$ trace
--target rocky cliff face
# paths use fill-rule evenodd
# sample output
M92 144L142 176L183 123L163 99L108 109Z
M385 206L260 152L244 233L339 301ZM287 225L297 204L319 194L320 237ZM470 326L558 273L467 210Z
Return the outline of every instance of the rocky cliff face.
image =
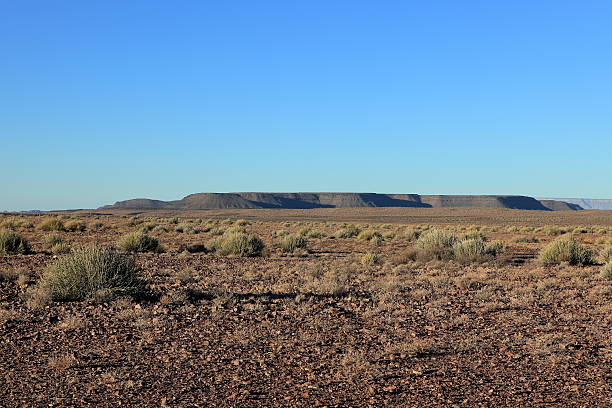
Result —
M199 193L189 195L180 200L172 201L165 201L146 199L136 199L121 201L109 206L101 207L105 209L165 209L188 210L213 209L246 209L269 208L295 209L328 208L390 207L485 207L549 211L554 210L578 210L581 206L551 200L539 201L531 197L523 196L448 195L388 194L366 193L273 193L245 192L243 193Z

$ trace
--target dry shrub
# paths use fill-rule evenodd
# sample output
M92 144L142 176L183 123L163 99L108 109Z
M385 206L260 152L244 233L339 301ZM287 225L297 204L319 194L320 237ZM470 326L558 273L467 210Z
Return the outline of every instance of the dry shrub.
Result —
M587 248L582 245L571 235L567 235L558 238L542 249L539 255L539 260L546 265L555 264L559 264L563 262L567 262L571 265L589 265L593 263L593 253Z
M133 232L127 234L120 239L117 244L120 249L127 252L152 252L156 251L159 247L159 243L157 239L146 234L142 232Z
M608 246L604 248L603 248L600 253L600 258L602 262L602 263L606 264L610 262L612 262L612 246Z
M380 262L380 258L378 254L372 252L368 252L362 256L360 260L363 265L374 265L379 263Z
M283 252L296 252L294 251L299 250L308 251L308 241L303 235L299 234L288 234L280 241L279 246Z
M139 271L132 257L95 246L76 249L72 254L62 257L48 268L39 283L39 287L47 291L53 300L60 301L99 300L102 296L105 300L121 296L142 296L145 289L145 283L138 278Z
M349 227L341 229L335 232L333 236L336 238L351 238L357 236L360 232L359 228L358 228L354 226L349 226Z
M28 241L20 235L12 231L8 230L0 230L0 253L7 254L26 254L30 252L30 247Z
M50 217L45 219L44 219L41 224L39 224L38 228L43 231L61 231L65 230L63 222L58 218L56 217Z
M234 230L230 229L221 236L212 240L208 244L208 249L222 256L232 255L237 256L251 257L260 256L264 248L263 241L256 236L240 230Z
M601 277L607 280L612 280L612 261L605 264L601 271Z

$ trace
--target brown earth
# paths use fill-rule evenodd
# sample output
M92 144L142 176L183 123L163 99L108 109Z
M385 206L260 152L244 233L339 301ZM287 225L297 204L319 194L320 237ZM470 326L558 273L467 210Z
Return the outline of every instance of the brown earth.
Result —
M124 233L145 227L159 239L166 252L135 255L152 293L147 300L121 299L106 303L51 302L32 294L39 276L56 257L45 249L44 240L51 233L39 230L42 216L4 216L0 221L30 240L34 254L0 256L0 406L202 407L213 406L363 406L608 407L612 405L612 284L600 275L601 266L542 266L536 258L538 251L561 232L573 231L579 240L595 252L612 243L611 211L552 212L473 209L366 208L356 209L195 211L178 213L179 221L160 216L178 215L159 211L123 218L129 211L114 211L114 215L63 214L65 224L80 220L87 224L84 232L59 232L72 247L96 242L112 246ZM431 223L461 235L483 233L489 241L502 241L507 248L497 259L475 263L411 260L405 255L415 244L408 233L427 228ZM251 222L243 227L261 237L267 246L263 258L242 258L181 251L186 245L206 243L238 217ZM285 232L309 235L309 253L284 254L274 247ZM379 231L385 239L379 244L356 238L331 238L347 222L357 222L360 229ZM379 255L379 263L364 264L361 257L369 252Z

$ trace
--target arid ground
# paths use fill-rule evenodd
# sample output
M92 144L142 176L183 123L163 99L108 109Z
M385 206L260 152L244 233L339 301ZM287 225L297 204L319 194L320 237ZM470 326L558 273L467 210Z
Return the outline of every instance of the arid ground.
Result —
M0 407L87 406L198 407L221 406L252 407L275 406L333 407L382 406L423 407L612 407L612 282L602 271L601 251L612 245L612 211L555 212L476 209L371 208L331 210L229 210L185 212L78 211L55 214L57 223L49 223L50 215L1 215L0 229L14 231L29 241L31 249L28 254L0 254ZM94 244L113 248L125 234L140 230L159 240L160 250L133 254L147 288L147 297L56 301L39 288L39 278L71 249ZM443 230L460 237L502 243L504 249L484 259L427 258L418 254L418 238L433 230ZM594 262L588 265L544 264L537 256L546 244L568 233L593 253ZM231 228L245 230L264 241L263 253L257 257L223 256L205 249L210 242ZM306 248L283 250L277 247L287 237L303 236Z

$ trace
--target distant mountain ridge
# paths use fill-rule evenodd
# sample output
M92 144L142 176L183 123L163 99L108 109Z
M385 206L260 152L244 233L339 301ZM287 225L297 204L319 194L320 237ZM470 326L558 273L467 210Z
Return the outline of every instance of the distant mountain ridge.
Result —
M560 201L568 203L577 205L586 210L588 209L599 210L612 210L612 199L599 199L577 198L540 198L539 201L547 200L551 200Z
M578 210L582 209L580 205L556 200L538 200L532 197L508 195L430 195L408 194L352 193L276 193L254 192L239 192L235 193L198 193L189 195L180 200L166 201L140 198L116 202L115 204L102 207L100 209L127 209L146 210L157 209L180 210L229 209L292 209L337 208L387 207L414 207L429 208L452 207L482 207L548 211L571 210Z

